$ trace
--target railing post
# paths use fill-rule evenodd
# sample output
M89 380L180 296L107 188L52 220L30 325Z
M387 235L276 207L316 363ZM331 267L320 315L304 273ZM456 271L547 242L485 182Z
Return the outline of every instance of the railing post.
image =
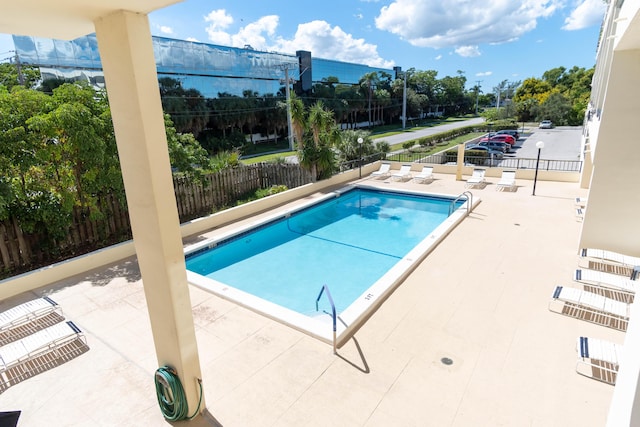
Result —
M325 284L322 288L316 300L316 311L320 310L318 309L318 303L324 291L326 290L327 297L330 303L332 309L333 331L333 353L337 355L337 345L336 341L337 329L337 318L335 305L327 285Z

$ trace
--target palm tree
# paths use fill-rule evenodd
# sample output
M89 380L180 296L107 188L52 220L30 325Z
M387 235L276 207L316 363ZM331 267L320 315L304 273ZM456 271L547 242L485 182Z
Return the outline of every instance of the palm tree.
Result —
M310 132L301 151L300 163L310 171L313 180L320 178L327 177L333 171L335 163L335 156L332 148L341 137L340 132L336 125L332 112L325 109L322 101L318 101L309 110L306 129Z
M307 124L307 115L302 100L292 93L289 101L291 108L292 132L293 130L294 138L298 144L298 150L302 152L304 149L304 134Z
M372 121L371 109L371 105L373 93L373 88L379 80L378 72L371 72L364 75L360 80L360 85L362 89L366 88L368 93L368 103L369 127L371 127Z

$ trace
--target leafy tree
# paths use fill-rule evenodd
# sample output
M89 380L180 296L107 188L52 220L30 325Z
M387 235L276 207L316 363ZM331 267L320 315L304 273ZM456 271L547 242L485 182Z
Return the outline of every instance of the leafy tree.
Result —
M197 179L201 178L203 172L211 170L211 161L207 152L199 143L191 133L178 133L174 127L169 115L165 113L164 117L168 148L171 166L176 171Z
M94 219L102 216L100 199L106 195L114 195L124 203L124 191L116 143L107 99L103 92L97 92L86 84L67 83L54 89L51 95L38 91L16 87L10 92L0 86L0 166L4 173L0 181L0 219L15 217L24 230L47 236L53 248L55 239L64 239L75 207L81 207ZM209 169L208 155L191 134L178 134L167 116L167 137L172 165L179 171L197 175L198 168Z
M552 120L555 123L560 125L564 124L568 124L568 114L571 110L571 102L566 96L556 90L542 103L534 109L538 121L546 119Z
M35 88L40 81L41 77L39 68L31 65L21 65L19 68L16 63L2 63L0 66L0 87L6 87L10 92L12 88L18 86L22 86L26 88Z

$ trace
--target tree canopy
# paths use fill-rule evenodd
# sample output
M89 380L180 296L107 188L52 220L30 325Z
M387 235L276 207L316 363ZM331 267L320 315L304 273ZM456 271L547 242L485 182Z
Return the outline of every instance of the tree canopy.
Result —
M0 180L0 221L12 217L18 219L24 230L45 233L54 239L64 237L73 209L78 206L96 218L102 217L100 199L106 195L118 197L124 204L124 190L119 160L108 101L104 92L97 92L87 85L66 83L52 90L52 95L15 85L10 91L0 85L0 166L4 172ZM171 165L178 172L195 175L202 169L207 169L211 166L208 155L191 134L178 133L167 115L165 122Z

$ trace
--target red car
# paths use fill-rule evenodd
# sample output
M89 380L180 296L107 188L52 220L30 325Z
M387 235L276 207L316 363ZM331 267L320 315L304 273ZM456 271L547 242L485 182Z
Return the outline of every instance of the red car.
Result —
M492 141L493 142L505 142L513 146L515 143L515 139L513 136L506 134L493 134L490 139L486 137L481 138L480 142Z

